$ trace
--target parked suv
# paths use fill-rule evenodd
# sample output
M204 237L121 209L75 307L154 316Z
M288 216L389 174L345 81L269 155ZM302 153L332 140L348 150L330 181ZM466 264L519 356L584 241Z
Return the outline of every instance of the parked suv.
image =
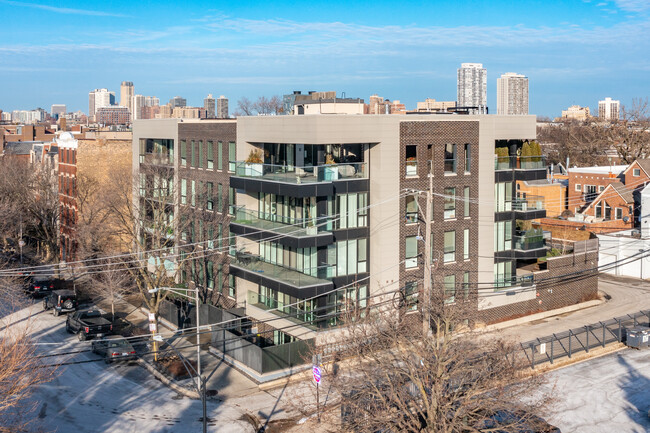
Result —
M69 290L53 290L48 297L43 298L43 309L46 311L52 308L53 315L56 316L63 312L69 312L77 310L77 301L75 293Z

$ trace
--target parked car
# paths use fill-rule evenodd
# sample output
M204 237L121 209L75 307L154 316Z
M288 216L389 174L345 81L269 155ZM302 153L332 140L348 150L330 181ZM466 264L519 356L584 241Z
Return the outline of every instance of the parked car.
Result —
M102 337L109 334L112 330L112 326L111 322L103 318L101 314L98 310L80 310L68 316L66 322L66 331L70 333L76 333L80 341L84 341L89 338L96 337Z
M44 312L52 308L53 315L57 316L64 312L69 312L77 310L77 300L76 295L73 291L67 290L55 290L43 299L43 306Z
M137 358L135 349L133 347L126 339L120 336L110 336L98 339L92 342L92 351L104 357L106 364L116 361L125 361L134 360Z
M34 278L28 280L28 284L26 290L28 294L35 298L43 297L52 292L55 288L55 284L54 280L50 279L40 279Z

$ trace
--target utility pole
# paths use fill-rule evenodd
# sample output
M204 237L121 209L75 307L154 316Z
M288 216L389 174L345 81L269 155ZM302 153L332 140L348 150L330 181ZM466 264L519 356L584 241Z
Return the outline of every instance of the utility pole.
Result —
M423 301L422 305L423 323L423 336L426 337L430 329L430 307L432 287L432 247L431 243L432 231L431 225L432 217L433 178L432 171L433 157L429 164L429 171L428 175L429 181L429 188L426 195L425 228L425 243L424 260Z

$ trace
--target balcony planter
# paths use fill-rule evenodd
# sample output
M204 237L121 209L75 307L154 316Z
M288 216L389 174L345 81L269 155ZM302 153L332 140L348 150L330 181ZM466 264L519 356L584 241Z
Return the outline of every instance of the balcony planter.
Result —
M316 235L317 235L317 227L313 226L307 226L306 229L306 234L311 236Z

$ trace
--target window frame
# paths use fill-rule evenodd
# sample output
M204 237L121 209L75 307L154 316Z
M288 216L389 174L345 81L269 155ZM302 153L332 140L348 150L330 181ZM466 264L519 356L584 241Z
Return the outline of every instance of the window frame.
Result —
M456 262L456 230L450 230L444 232L443 257L443 263L452 263Z
M404 264L406 269L414 269L418 267L418 253L417 236L405 236L405 260ZM414 251L411 251L413 248L414 247ZM409 245L410 243L415 245Z

